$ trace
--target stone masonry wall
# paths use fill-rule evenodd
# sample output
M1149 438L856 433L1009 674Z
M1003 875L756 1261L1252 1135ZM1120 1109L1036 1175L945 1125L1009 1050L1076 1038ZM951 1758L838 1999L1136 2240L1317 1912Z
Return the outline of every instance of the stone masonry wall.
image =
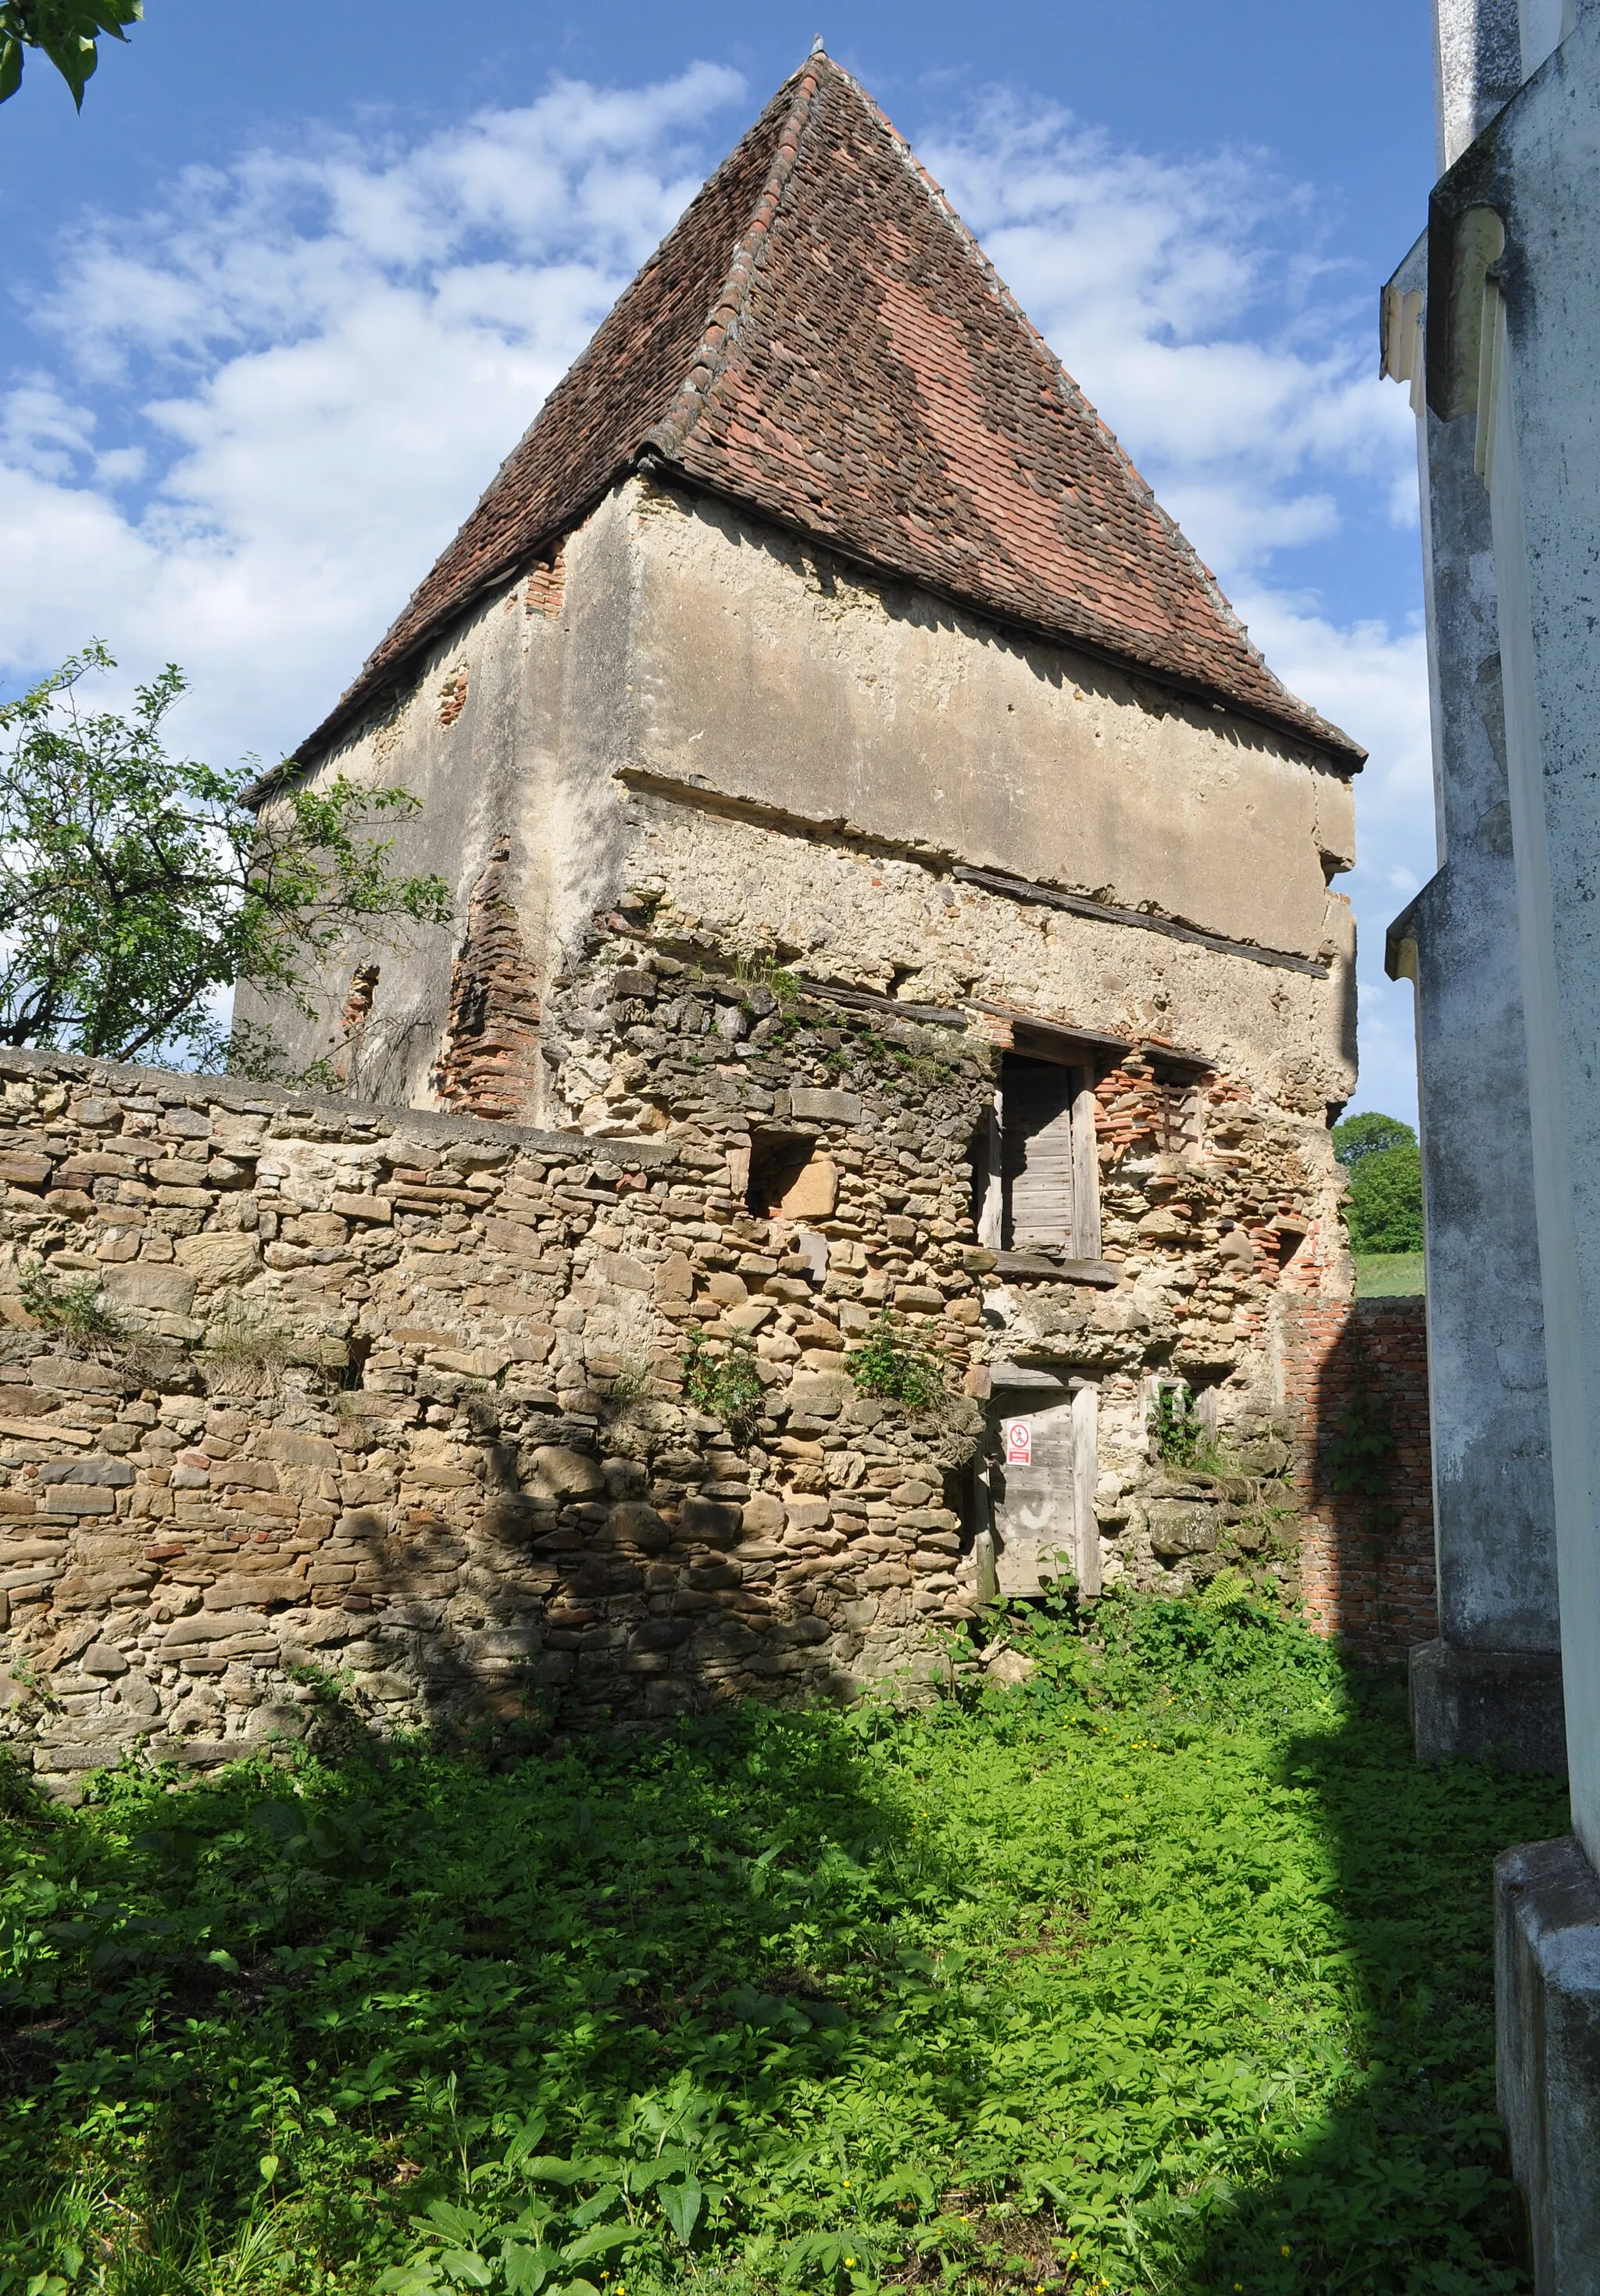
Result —
M1296 1595L1298 1525L1286 1521L1276 1333L1284 1304L1339 1280L1336 1206L1311 1128L1153 1041L1110 1056L1098 1084L1105 1259L1094 1279L975 1242L972 1160L1009 1024L997 1015L905 1016L887 999L805 987L652 931L648 903L601 919L548 994L538 1054L586 1131L559 1133L24 1054L0 1056L0 1728L55 1789L123 1754L202 1765L314 1726L330 1678L380 1727L514 1716L539 1701L573 1722L642 1718L736 1696L833 1697L929 1660L933 1633L976 1615L977 1481L993 1361L1071 1370L1100 1388L1099 1524L1105 1578L1183 1592L1237 1564ZM1156 1456L1148 1423L1155 1388L1181 1379L1235 1448L1232 1477L1186 1478ZM942 1369L945 1401L921 1414L859 1391L850 1361L886 1309L901 1341ZM696 1382L722 1366L755 1383L732 1426Z
M321 1675L336 1677L381 1726L519 1711L541 1693L573 1720L641 1716L737 1694L834 1695L927 1655L927 1621L971 1614L973 1567L959 1496L982 1414L962 1392L976 1318L943 1315L973 1292L951 1247L967 1185L959 1141L981 1062L861 1096L830 1088L791 1095L785 1118L827 1152L841 1179L828 1236L752 1217L731 1191L727 1156L704 1138L614 1144L291 1097L221 1081L6 1054L1 1128L0 1586L4 1732L56 1787L128 1751L202 1765L307 1726ZM843 1371L841 1316L890 1291L925 1317L929 1348L950 1360L951 1395L938 1416L918 1419L858 1395ZM762 1390L745 1442L684 1393L683 1353L690 1324L709 1330L709 1354L753 1337ZM903 1204L886 1266L871 1267L861 1240L885 1174ZM937 1131L904 1133L915 1106Z

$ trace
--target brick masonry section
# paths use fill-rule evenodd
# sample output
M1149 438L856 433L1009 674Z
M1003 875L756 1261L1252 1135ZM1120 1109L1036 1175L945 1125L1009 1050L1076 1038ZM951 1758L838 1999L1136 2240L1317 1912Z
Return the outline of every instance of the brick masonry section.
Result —
M1438 1634L1424 1302L1420 1297L1338 1302L1284 1300L1279 1309L1284 1400L1298 1461L1297 1486L1302 1509L1301 1565L1302 1597L1308 1622L1367 1660L1392 1660ZM1352 1402L1386 1422L1395 1441L1386 1520L1363 1497L1331 1488L1336 1468L1330 1454Z

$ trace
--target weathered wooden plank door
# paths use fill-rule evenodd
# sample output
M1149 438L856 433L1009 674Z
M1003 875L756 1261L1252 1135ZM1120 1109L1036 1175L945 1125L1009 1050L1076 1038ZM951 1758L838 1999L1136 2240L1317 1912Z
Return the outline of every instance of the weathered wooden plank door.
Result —
M1087 1384L1069 1395L1051 1382L1054 1394L1001 1394L997 1399L994 1452L988 1476L997 1590L1002 1595L1033 1596L1069 1574L1086 1595L1099 1592L1098 1535L1092 1498L1098 1474L1098 1392ZM1008 1449L1026 1451L1026 1460L1007 1456ZM1023 1433L1025 1441L1008 1444L1009 1433Z

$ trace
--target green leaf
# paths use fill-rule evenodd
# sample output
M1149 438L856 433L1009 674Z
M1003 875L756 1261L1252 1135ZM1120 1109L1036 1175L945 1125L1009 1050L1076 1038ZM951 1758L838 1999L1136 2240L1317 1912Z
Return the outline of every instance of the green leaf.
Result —
M664 2184L657 2188L657 2199L677 2237L687 2246L701 2210L703 2194L698 2179L690 2171L678 2183Z
M533 2246L509 2241L502 2247L502 2259L506 2285L511 2296L535 2296L551 2273L560 2268L561 2258L557 2252L542 2245Z
M441 2251L438 2266L449 2279L473 2288L488 2288L494 2279L494 2269L491 2263L476 2250L455 2249Z
M639 2235L635 2228L624 2222L592 2226L561 2249L561 2258L567 2265L577 2265L608 2253L637 2239Z
M281 2162L277 2154L269 2152L262 2154L258 2161L258 2173L262 2180L269 2183L276 2177Z

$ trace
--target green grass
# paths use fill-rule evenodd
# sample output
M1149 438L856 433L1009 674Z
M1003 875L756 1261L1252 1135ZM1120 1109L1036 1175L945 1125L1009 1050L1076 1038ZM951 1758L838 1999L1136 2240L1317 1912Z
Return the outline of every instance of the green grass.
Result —
M741 1711L638 1734L463 1758L423 1745L279 1772L245 1767L175 1792L131 1774L106 1780L77 1812L45 1810L15 1785L0 1853L0 2292L203 2296L466 2288L741 2296L786 2290L1139 2291L1489 2296L1522 2288L1491 2090L1490 1865L1499 1846L1564 1830L1564 1796L1547 1780L1410 1764L1399 1688L1351 1673L1314 1637L1249 1613L1147 1601L1103 1604L1098 1639L1044 1619L1033 1681L912 1714Z
M1354 1254L1358 1298L1421 1295L1424 1292L1423 1252Z

